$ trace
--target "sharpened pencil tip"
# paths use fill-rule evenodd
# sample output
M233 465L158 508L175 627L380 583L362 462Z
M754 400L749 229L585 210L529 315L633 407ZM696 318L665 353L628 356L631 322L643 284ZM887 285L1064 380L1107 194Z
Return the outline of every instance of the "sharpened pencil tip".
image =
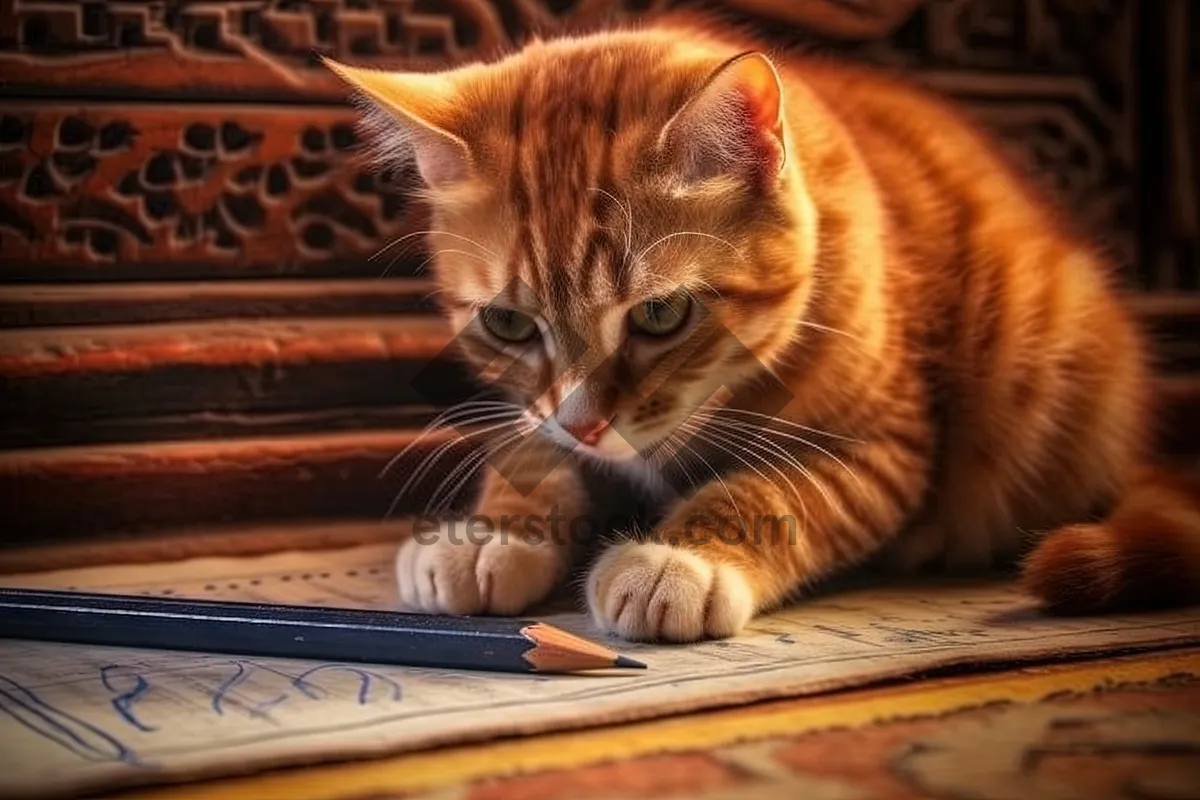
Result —
M619 654L612 665L617 668L646 669L647 665L641 662Z

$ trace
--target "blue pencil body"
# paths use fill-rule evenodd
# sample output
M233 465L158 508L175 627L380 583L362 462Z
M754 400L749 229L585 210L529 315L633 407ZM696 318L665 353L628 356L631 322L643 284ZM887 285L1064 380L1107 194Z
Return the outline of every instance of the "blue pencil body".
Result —
M96 645L213 652L256 656L516 672L537 671L525 655L538 644L529 631L540 624L516 619L430 616L365 610L221 602L0 588L0 638L41 640Z

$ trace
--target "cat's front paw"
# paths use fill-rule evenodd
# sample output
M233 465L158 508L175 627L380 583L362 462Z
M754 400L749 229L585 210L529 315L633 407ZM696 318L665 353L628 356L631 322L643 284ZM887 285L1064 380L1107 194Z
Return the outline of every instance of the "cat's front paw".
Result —
M632 640L653 641L692 642L707 638L724 638L738 633L754 615L754 602L751 588L739 569L726 564L715 564L690 551L655 543L628 543L611 547L598 560L591 570L587 582L587 600L593 618L601 628Z
M518 536L502 536L498 533L474 538L475 542L465 539L461 530L454 534L452 528L444 527L439 531L420 540L415 537L401 544L396 561L398 591L402 610L438 614L479 614L516 615L547 596L564 574L565 562L557 547L546 543L530 544Z

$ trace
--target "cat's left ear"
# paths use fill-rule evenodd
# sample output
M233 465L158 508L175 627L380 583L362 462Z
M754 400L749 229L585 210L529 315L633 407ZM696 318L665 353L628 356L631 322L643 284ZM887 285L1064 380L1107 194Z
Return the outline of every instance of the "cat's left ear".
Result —
M776 69L766 56L757 52L748 52L734 57L718 67L664 127L659 136L659 146L680 170L685 181L692 182L725 175L762 178L778 177L786 161L782 85Z
M419 172L427 184L435 187L462 179L467 174L471 161L470 148L455 130L461 122L462 110L458 88L450 73L401 73L353 67L323 57L323 63L359 92L365 103L360 104L369 145L386 157L398 152L414 159Z

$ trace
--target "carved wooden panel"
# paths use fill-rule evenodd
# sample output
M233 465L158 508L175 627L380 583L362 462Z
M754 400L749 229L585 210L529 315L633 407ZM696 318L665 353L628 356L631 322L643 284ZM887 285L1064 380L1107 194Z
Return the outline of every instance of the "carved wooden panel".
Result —
M923 6L895 37L870 44L864 51L876 61L928 71L927 80L938 88L965 101L982 121L1000 134L1014 160L1036 178L1043 188L1063 199L1090 232L1131 271L1136 263L1136 230L1136 80L1132 42L1134 3L1130 1L1023 0L979 2L950 1Z
M1194 61L1186 54L1187 0L1175 2L1170 13L1140 11L1131 0L836 0L726 0L703 3L662 0L352 0L205 2L80 2L4 0L0 4L0 65L11 96L23 98L7 107L0 130L0 249L8 276L22 279L227 274L368 274L362 260L393 236L418 229L420 210L405 202L403 177L374 186L345 155L353 140L340 84L316 63L317 52L377 66L430 69L501 53L538 31L588 28L681 7L709 6L788 46L834 46L848 55L914 71L918 79L959 98L1002 137L1013 156L1066 201L1085 224L1148 288L1190 288L1196 238L1195 191L1143 174L1139 122L1139 52L1146 47L1145 22L1175 42L1169 66L1172 162L1195 173L1195 139L1186 134L1195 117ZM1136 209L1150 199L1168 212L1169 230L1148 233ZM53 104L39 98L71 95L69 104Z
M66 87L72 91L126 87L195 96L232 91L244 95L339 100L343 91L340 83L318 64L316 53L333 54L365 64L427 70L495 55L534 33L566 26L586 28L603 23L618 23L665 8L666 0L351 0L199 2L156 0L136 2L74 2L70 0L3 0L0 4L0 44L10 53L2 60L7 78L17 85ZM820 0L809 5L840 5Z
M354 113L345 107L297 108L251 104L84 104L26 100L6 105L0 126L8 146L0 155L0 277L34 280L79 277L107 278L301 272L304 264L327 261L329 271L360 273L381 242L408 232L419 218L404 190L412 175L371 175L353 165ZM371 263L369 270L377 276L383 267Z
M1143 5L1140 31L1145 39L1140 64L1147 77L1143 84L1141 108L1143 168L1140 177L1141 200L1147 205L1142 231L1144 272L1159 286L1200 292L1200 7L1192 0L1164 0Z

